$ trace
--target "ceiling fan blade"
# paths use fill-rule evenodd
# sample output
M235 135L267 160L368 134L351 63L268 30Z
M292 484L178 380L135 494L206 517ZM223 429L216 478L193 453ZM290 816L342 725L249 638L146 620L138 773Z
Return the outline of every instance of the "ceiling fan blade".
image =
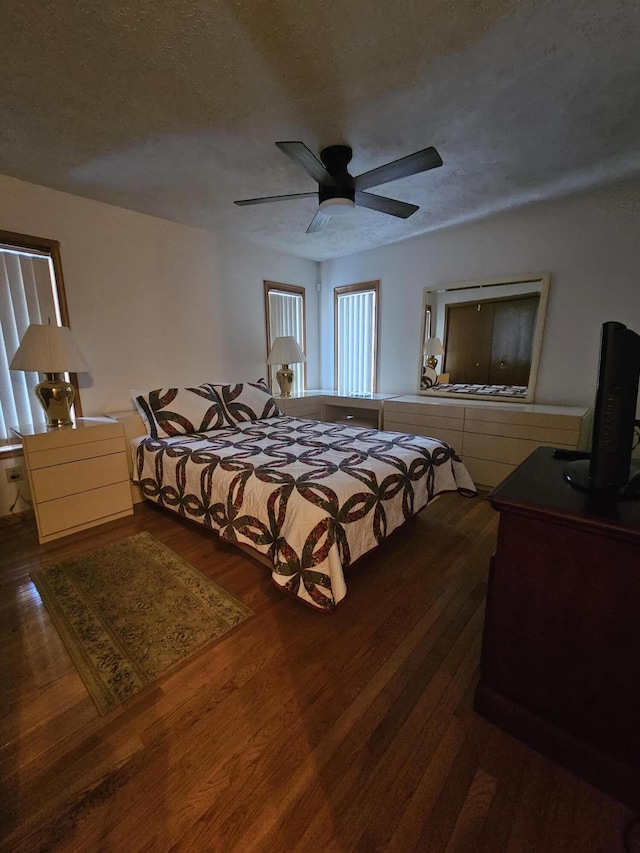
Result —
M360 175L354 178L354 185L356 190L363 190L441 166L443 162L435 148L429 147Z
M305 144L299 141L286 141L284 142L275 142L276 146L294 162L303 168L317 183L329 186L336 186L336 183L321 161L309 150Z
M419 209L418 206L408 203L370 193L360 191L356 191L355 196L355 201L356 205L372 209L405 219L409 217Z
M242 206L266 203L280 201L303 198L313 197L317 197L318 193L317 192L311 192L294 194L282 195L271 197L266 197L233 201L235 205Z
M325 228L328 224L331 218L331 217L325 214L318 210L307 228L306 233L313 233L321 230Z

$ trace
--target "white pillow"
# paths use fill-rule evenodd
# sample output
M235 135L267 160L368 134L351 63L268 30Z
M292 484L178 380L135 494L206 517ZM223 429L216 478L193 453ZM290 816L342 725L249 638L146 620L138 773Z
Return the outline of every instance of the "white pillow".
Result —
M210 384L192 387L156 389L149 391L131 391L136 407L147 426L149 434L154 438L164 438L216 429L226 428L233 425L233 421L228 418L218 396Z
M210 386L218 396L223 406L226 417L234 423L246 422L279 416L283 415L263 378L254 383L218 384Z

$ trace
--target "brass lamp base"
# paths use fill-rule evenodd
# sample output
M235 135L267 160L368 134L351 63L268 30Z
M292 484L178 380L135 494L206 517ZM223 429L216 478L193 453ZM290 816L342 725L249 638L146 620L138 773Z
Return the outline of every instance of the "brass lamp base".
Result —
M280 388L281 397L287 397L291 396L291 391L294 379L295 373L289 366L285 364L277 371L276 378Z
M75 395L75 390L72 384L68 382L58 373L48 373L45 380L35 387L35 393L44 409L47 417L47 427L56 428L74 425L70 415L70 408L74 401Z
M426 358L426 366L435 370L437 365L437 357L432 355Z

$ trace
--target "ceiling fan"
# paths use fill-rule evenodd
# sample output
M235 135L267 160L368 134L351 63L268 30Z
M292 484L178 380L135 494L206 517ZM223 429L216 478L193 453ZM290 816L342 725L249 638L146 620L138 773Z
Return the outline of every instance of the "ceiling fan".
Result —
M331 217L348 213L357 205L402 218L407 218L418 210L418 206L367 192L369 188L441 166L443 162L435 147L429 147L354 177L349 174L347 167L352 157L352 149L345 145L334 145L324 148L320 154L320 160L300 141L275 142L275 145L293 161L301 167L318 183L318 191L240 200L233 202L241 206L318 196L319 208L307 229L307 233L316 232L326 227Z

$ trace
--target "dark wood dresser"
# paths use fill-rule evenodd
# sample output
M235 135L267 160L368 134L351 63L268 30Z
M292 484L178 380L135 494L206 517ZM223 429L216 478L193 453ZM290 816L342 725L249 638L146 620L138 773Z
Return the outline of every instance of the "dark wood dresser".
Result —
M476 712L633 808L640 808L640 500L603 504L567 485L562 476L567 463L553 458L551 448L539 448L488 496L492 506L500 512L498 540L490 571L479 683L475 700Z

